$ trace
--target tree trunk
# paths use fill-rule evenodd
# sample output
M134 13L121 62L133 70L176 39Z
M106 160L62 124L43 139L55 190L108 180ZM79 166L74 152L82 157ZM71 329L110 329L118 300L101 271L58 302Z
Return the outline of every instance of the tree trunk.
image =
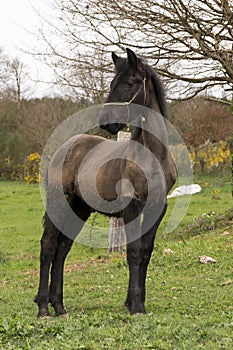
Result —
M124 247L126 243L125 233L124 226L123 218L122 217L118 218L114 217L111 217L110 220L109 240L108 245L108 252L110 253L114 251L118 251L123 252ZM125 132L119 131L118 134L117 142L124 142L130 139L131 135L131 133L129 132Z

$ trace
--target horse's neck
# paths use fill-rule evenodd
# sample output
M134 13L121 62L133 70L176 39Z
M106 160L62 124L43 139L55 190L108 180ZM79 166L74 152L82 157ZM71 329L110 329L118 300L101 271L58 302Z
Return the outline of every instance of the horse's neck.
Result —
M166 155L168 146L168 141L167 130L164 118L157 110L159 110L158 105L156 105L156 109L152 110L152 109L148 110L148 114L145 118L145 121L142 122L142 130L140 138L141 139L137 140L150 150L159 160L163 159Z
M167 129L163 118L160 114L160 117L156 117L154 121L150 120L145 122L145 126L142 130L140 142L147 148L152 152L155 157L159 162L163 170L166 182L167 192L171 189L174 184L176 180L176 172L174 164L168 149L168 140ZM152 164L154 164L154 160L152 159ZM148 163L151 159L149 156ZM148 130L149 128L150 132Z
M139 142L144 144L158 159L163 158L167 150L168 144L167 130L164 118L161 113L159 102L157 98L157 94L152 80L148 80L147 90L146 97L146 105L147 107L145 111L146 115L142 122L142 131L140 137L138 140Z
M142 114L140 121L139 126L135 128L134 136L132 139L143 145L152 152L157 160L159 161L163 169L166 181L167 191L169 191L174 184L176 179L176 172L174 164L168 149L168 136L166 123L166 119L162 115L156 98L153 99L153 94L152 96L153 101L148 101L150 102L145 110L145 116ZM145 154L145 160L149 166L150 158L154 164L153 156L148 159L147 154ZM141 129L141 132L138 131Z

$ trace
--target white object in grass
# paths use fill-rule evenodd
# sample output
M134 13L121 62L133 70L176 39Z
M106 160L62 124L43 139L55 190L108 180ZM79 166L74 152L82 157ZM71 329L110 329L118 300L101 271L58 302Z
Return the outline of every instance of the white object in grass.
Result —
M168 198L172 198L185 195L191 195L197 193L201 191L201 189L200 185L196 184L189 184L191 185L186 185L180 186L174 189L171 194L166 197Z

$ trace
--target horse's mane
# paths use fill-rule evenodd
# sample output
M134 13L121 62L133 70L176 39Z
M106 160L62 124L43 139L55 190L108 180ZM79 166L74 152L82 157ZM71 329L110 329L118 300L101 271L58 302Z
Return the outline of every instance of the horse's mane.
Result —
M165 95L166 97L164 86L159 76L154 70L152 67L147 64L145 60L140 58L140 60L144 65L146 72L146 76L150 78L152 81L153 85L160 111L162 115L165 119L168 119L167 106L166 100ZM140 127L135 127L133 131L132 130L132 135L131 139L133 140L137 140L139 138L142 131L141 127L139 126ZM138 122L141 123L141 120Z
M153 84L157 99L160 110L163 117L167 119L168 117L167 109L167 105L165 95L166 97L164 86L159 75L155 72L153 68L147 64L145 64L146 73L151 79Z

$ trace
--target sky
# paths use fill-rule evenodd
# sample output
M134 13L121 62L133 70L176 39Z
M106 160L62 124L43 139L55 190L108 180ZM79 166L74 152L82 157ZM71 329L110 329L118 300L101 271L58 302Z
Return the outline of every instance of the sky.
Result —
M31 97L40 97L52 93L51 88L48 84L34 82L37 80L50 80L47 78L52 78L52 72L43 64L23 51L30 51L31 48L38 46L38 38L30 33L35 33L40 26L40 19L37 12L48 15L52 10L51 8L52 0L0 0L0 30L1 34L0 39L0 46L9 57L18 57L25 65L31 80L29 92L30 90Z

